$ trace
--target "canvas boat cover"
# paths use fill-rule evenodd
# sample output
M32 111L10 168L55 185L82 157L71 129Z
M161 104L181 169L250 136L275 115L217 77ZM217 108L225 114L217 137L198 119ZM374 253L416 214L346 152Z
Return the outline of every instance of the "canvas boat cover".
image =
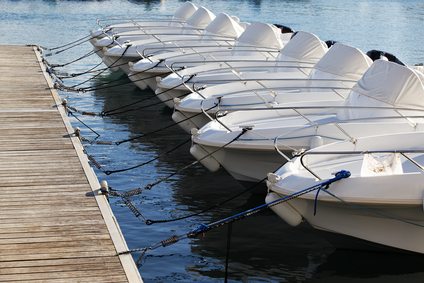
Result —
M185 20L189 18L196 12L197 8L197 6L190 2L186 2L178 8L175 12L173 16L173 19L178 20Z
M422 109L424 110L424 75L420 72L399 64L383 60L376 60L354 87L345 102L344 106L354 106L391 107ZM376 111L369 109L346 109L340 111L338 117L342 119L353 119L380 116L383 111Z
M300 31L298 31L292 39L282 48L281 52L277 58L278 61L298 61L314 63L318 62L324 55L328 50L328 46L315 35L311 33Z
M186 25L190 27L198 28L199 29L203 29L207 27L215 18L215 15L205 7L199 7L193 15L188 19L187 20Z
M339 43L335 43L314 67L310 75L310 78L319 78L323 79L330 78L342 78L356 81L359 80L366 71L372 65L372 60L359 49Z
M204 34L207 35L219 35L228 37L237 38L243 33L244 29L234 18L225 13L221 13L217 15L217 16L205 29Z
M249 25L241 35L238 40L236 46L243 46L250 45L260 47L268 48L281 49L284 44L281 38L281 31L276 27L272 25L258 22L254 22Z

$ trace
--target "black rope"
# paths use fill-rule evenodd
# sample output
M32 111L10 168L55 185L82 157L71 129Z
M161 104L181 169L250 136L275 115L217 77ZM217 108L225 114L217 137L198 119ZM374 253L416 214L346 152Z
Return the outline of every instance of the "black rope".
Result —
M68 88L74 88L84 84L92 80L102 74L105 70L104 70L84 81L71 86ZM132 45L127 45L123 52L122 52L121 56L118 57L112 64L108 66L108 69L112 68L119 60L123 58L126 52L129 48Z
M220 207L225 204L233 200L254 189L259 185L264 182L267 178L267 176L259 181L240 192L222 201L218 202L211 206L198 212L189 214L184 216L170 219L155 220L149 219L146 220L146 225L150 225L158 223L163 223L179 221L185 219L200 215Z
M112 114L108 115L108 113L109 111L113 111L121 109L140 103L151 99L157 96L155 95L151 95L153 96L148 96L147 98L141 99L135 102L125 105L121 106L111 110L101 112L92 112L78 109L72 106L67 105L66 101L62 103L63 106L75 113L88 116L100 116L98 117L111 116L115 114Z
M120 86L133 83L139 81L145 81L143 80L154 78L158 76L156 74L149 77L139 79L135 80L127 81L123 83L119 84L111 85L110 84L114 82L118 82L131 77L134 76L147 72L152 69L153 69L159 65L162 61L161 59L158 63L144 70L127 76L128 77L116 79L111 81L96 85L95 87L88 87L82 88L79 90L84 91L92 91L111 88L113 87ZM120 63L122 64L114 65L114 67L118 67L123 65L127 65L129 63ZM109 69L109 67L108 67L104 69ZM101 86L105 86L106 87L101 87Z
M228 281L228 272L229 260L231 245L232 227L232 223L230 223L228 224L227 233L227 241L226 252L225 269L225 273L224 282L227 283Z
M171 124L156 130L151 131L131 138L115 142L116 145L120 145L121 144L139 139L144 137L161 131L175 126L188 120L195 117L203 114L203 112L200 112L177 122L175 122ZM218 106L217 102L216 104L207 109L204 111L208 111ZM155 104L151 104L146 106L147 107L141 107L138 109L137 110L152 106L157 104L156 102ZM163 102L161 100L161 102L159 104Z
M131 106L138 104L151 99L157 97L156 95L152 95L147 97L136 101L125 105L120 106L116 108L104 111L100 113L102 117L103 116L109 116L108 113L110 112L114 112L119 110L124 109ZM110 115L115 115L113 114L112 114Z
M203 157L188 164L182 167L170 174L155 181L155 182L147 184L144 188L137 188L123 192L119 192L115 191L115 196L125 197L129 197L141 194L144 190L150 190L157 185L171 178L177 174L199 163L203 160L209 157L215 153L221 150L227 146L234 142L238 139L245 133L250 129L248 128L243 128L241 132L235 137L233 139L217 149L211 152Z
M145 81L143 80L154 78L158 76L156 74L149 77L147 77L135 80L126 80L129 78L136 75L137 74L133 74L128 76L121 78L116 79L111 81L99 84L95 86L80 88L76 90L80 92L85 92L94 91L112 88L125 85L131 84L140 81ZM123 82L111 85L111 83L118 82L119 82L121 81ZM128 64L126 63L124 64L119 64L122 65ZM118 64L114 67L119 66Z
M98 67L104 62L102 61L100 61L100 62L91 68L86 71L78 73L73 73L69 74L65 73L60 73L54 70L53 71L54 74L61 80L69 78L74 78L83 75L91 73L93 73L101 71L108 68L108 67L95 70Z
M96 137L100 137L100 134L93 129L89 126L76 116L73 112L69 111L68 110L68 115L71 115L72 116L87 128L95 134L98 136Z
M160 101L145 105L137 107L138 108L131 108L126 110L104 114L104 116L109 116L122 114L130 112L137 111L155 106L160 105L166 102L174 100L174 97L172 97L165 100L160 100ZM171 90L172 89L167 89L167 90L160 92L155 95L156 97L166 92ZM186 96L191 93L185 93L176 97L176 98L180 98ZM122 142L126 142L128 141L124 141ZM138 138L133 138L136 139Z
M124 143L132 141L137 139L144 138L150 135L172 127L179 124L191 119L195 117L203 114L203 112L199 112L191 116L161 128L140 135L132 138L119 141L106 141L98 140L97 137L93 140L90 140L81 136L81 140L87 142L91 144L106 145L118 145L118 146ZM93 116L98 116L98 115L102 116L102 115L98 113L88 112L77 110L83 113L86 113L86 115ZM219 104L215 104L215 105L205 110L206 111L208 111L212 109L218 105ZM76 118L82 123L83 123L80 119ZM89 126L85 124L84 124L87 128ZM67 105L67 108L71 109L73 108L69 108ZM75 117L73 113L71 114ZM111 114L109 115L113 115L115 114ZM71 110L70 113L72 112Z
M81 45L85 43L89 40L93 39L95 37L90 37L89 39L78 42L67 47L61 50L45 54L44 55L45 57L49 57L50 56L59 54L64 52L73 48ZM52 51L52 49L48 50L51 51Z
M160 154L153 158L147 161L130 167L114 170L108 170L102 171L107 175L109 175L120 172L124 172L132 170L146 165L160 158L161 157L166 155L174 151L191 141L191 137L183 142Z
M102 116L98 113L92 112L80 110L74 107L66 105L65 101L62 105L67 108L68 112L69 113L74 112L82 115L89 116ZM73 116L75 117L74 114Z
M103 49L101 48L98 49L89 51L89 52L80 57L66 63L62 64L51 64L46 60L44 58L42 59L43 63L44 63L52 68L52 69L60 67L64 67L71 64L84 59L91 56L95 54L101 50Z
M48 48L43 46L38 46L42 49L45 50L52 51L63 48L76 43L82 40L88 41L94 38L96 38L89 35L87 35L71 42L67 43L63 45L57 46L52 48Z

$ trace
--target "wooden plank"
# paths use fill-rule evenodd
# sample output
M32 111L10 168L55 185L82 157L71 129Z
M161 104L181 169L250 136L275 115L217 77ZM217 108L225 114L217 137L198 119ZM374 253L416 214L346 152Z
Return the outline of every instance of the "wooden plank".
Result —
M117 256L117 251L128 250L125 242L105 197L97 194L99 186L98 180L89 166L80 141L73 134L73 130L59 98L35 48L22 46L0 46L0 129L2 133L0 137L0 282L143 282L130 254Z

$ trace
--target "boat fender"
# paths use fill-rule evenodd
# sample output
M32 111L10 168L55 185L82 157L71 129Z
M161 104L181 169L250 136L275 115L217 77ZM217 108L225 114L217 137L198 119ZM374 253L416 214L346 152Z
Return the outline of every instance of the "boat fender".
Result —
M302 217L300 213L292 207L289 203L285 202L286 203L282 203L272 206L271 205L271 210L290 225L293 226L297 226L301 223L303 218ZM282 197L277 194L273 192L271 192L266 195L265 202L268 203L279 199Z
M267 181L271 183L272 184L274 184L281 180L281 177L278 175L274 173L268 173L267 176Z
M323 138L320 136L313 136L310 140L310 147L311 149L314 148L321 146L324 144Z
M197 132L200 131L196 128L192 128L190 131L190 132L192 136L196 136L200 133Z
M210 172L215 172L220 169L220 165L218 161L214 158L211 156L206 157L209 153L205 150L199 145L197 144L193 144L190 149L190 153L198 160L200 160L200 163L207 168Z
M174 105L179 105L181 103L181 99L177 97L176 97L173 99Z

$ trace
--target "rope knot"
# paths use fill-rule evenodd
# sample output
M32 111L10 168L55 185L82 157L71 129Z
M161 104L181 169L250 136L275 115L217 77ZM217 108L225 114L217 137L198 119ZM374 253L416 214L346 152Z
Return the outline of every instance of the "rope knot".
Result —
M336 173L335 174L335 178L340 179L347 178L351 176L351 173L349 171L345 170L342 170Z

